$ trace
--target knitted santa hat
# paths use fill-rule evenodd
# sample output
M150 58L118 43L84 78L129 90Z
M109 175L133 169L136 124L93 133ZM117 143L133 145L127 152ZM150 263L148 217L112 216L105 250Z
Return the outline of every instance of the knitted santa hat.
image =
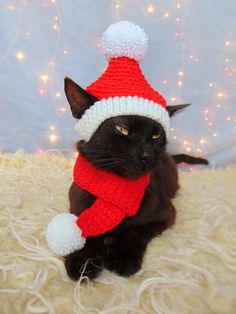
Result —
M139 63L143 58L147 49L148 39L143 29L133 23L126 21L121 21L109 26L103 34L101 41L101 47L109 61L108 66L103 74L94 82L86 88L89 93L99 99L96 103L86 110L75 127L79 131L81 139L88 141L102 122L109 118L122 115L137 115L150 118L160 123L163 127L168 137L170 117L166 109L166 100L158 92L153 89L144 76L141 70Z

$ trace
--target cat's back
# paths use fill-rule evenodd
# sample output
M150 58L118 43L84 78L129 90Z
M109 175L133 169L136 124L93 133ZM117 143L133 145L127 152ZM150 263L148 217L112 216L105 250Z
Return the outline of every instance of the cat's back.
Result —
M178 172L176 164L174 160L171 155L166 152L163 152L160 156L156 167L153 172L151 181L150 186L150 190L153 190L154 193L158 193L161 197L166 197L169 199L173 198L176 194L177 191L179 187L178 180Z

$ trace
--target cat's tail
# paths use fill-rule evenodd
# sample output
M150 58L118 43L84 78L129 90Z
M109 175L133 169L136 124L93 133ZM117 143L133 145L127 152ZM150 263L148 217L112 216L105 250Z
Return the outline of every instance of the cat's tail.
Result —
M180 163L195 164L202 164L207 165L209 164L208 160L203 158L191 156L186 154L175 154L177 155L172 155L172 157L177 164Z

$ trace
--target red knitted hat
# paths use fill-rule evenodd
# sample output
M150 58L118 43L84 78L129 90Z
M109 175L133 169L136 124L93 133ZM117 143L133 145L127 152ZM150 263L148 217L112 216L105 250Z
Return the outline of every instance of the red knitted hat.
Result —
M161 124L164 128L167 135L169 131L169 115L166 109L166 100L156 91L152 87L145 78L140 67L139 63L143 58L147 48L148 39L144 31L138 26L130 22L125 21L121 21L109 26L103 34L101 41L101 46L109 62L108 66L103 74L94 82L85 89L99 100L86 111L76 125L76 129L79 131L81 138L88 141L102 122L109 118L122 115L135 115L144 116L153 119Z

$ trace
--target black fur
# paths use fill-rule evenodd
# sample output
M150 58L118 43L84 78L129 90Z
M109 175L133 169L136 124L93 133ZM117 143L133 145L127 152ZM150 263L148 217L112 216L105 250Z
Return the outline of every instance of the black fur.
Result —
M122 116L108 119L103 122L88 142L82 141L78 142L77 147L81 155L85 157L95 166L105 170L114 172L124 177L131 178L136 178L150 171L152 172L151 181L146 191L138 212L135 217L123 219L125 220L110 232L99 236L88 238L83 249L66 256L65 265L67 272L71 279L76 280L80 277L82 273L90 278L94 278L105 268L124 276L130 276L137 272L141 266L146 247L151 239L173 225L175 221L176 212L171 200L176 194L179 187L177 170L175 160L165 151L167 142L165 132L160 124L148 118L137 116ZM65 79L65 90L73 115L80 118L85 110L93 104L95 98L84 91L69 79ZM69 193L70 207L70 212L78 215L84 210L92 205L96 198L72 183ZM129 135L123 135L116 128L116 124L129 129ZM182 105L177 108L168 109L171 116L178 110L187 105ZM151 138L155 134L161 134L158 139Z

